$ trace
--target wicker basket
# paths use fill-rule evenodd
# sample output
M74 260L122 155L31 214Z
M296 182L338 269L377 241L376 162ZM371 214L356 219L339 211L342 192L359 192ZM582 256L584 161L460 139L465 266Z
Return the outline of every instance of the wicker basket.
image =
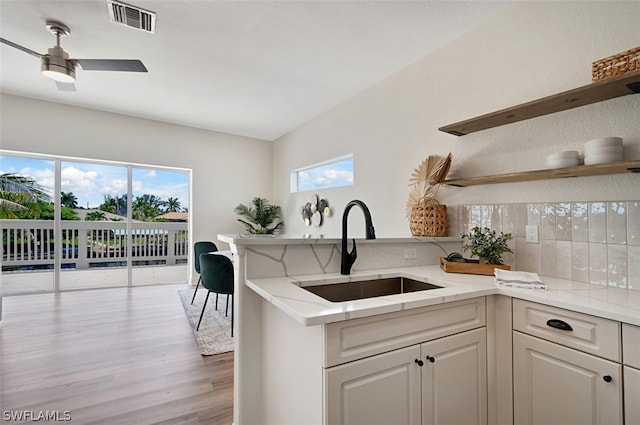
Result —
M609 78L622 75L639 70L640 70L640 46L621 53L593 62L592 67L592 81L595 82L601 81Z
M412 207L410 218L410 229L413 236L420 236L439 237L446 236L448 228L448 222L446 206L434 200L432 200L425 203L416 205Z

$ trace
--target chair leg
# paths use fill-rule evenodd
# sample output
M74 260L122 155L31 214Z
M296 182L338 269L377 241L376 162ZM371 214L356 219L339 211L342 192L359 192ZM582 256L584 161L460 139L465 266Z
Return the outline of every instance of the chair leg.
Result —
M215 308L216 312L218 308L218 299L219 295L220 294L216 293L216 299Z
M191 304L193 304L193 303L195 299L198 288L200 283L201 277L202 276L200 276L195 289L194 294L192 298Z
M197 332L199 329L200 323L201 323L206 306L210 292L209 290L207 293L207 294L199 320L196 330Z
M235 336L234 335L234 307L233 298L233 294L231 294L232 303L231 310L232 310L231 315L231 337Z
M228 317L229 299L229 295L231 294L227 294L226 303L225 313L225 317Z

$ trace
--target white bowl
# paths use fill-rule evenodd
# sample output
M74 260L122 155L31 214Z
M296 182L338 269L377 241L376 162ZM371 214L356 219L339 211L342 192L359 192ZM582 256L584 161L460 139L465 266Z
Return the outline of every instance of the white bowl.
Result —
M614 162L623 161L623 155L611 154L601 154L597 155L585 156L584 165L591 165L609 163Z
M623 154L623 146L594 146L589 148L585 149L585 156L597 155L604 154Z
M551 161L563 159L579 159L579 156L577 151L573 150L569 151L565 151L549 155L546 158L547 161Z
M621 137L604 137L603 138L599 138L591 140L584 144L585 150L590 149L597 146L622 146L623 142Z
M550 159L547 158L546 163L547 168L551 169L571 167L576 166L581 164L579 158L570 158Z

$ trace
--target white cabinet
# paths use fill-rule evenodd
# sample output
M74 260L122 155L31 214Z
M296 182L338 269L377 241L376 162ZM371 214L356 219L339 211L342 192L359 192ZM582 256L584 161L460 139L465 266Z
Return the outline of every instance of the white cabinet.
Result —
M473 424L482 425L487 423L487 380L486 357L486 328L482 328L421 344L422 359L426 361L421 369L422 375L422 424Z
M416 345L328 369L325 376L325 385L327 392L327 423L359 425L420 424L421 407L420 368L417 362L420 358L420 347Z
M620 323L525 301L513 299L513 374L514 424L564 424L568 425L603 424L623 424L623 395L622 366L620 362Z
M636 369L628 366L624 366L624 389L625 411L625 424L631 425L636 424L640 424L640 369Z
M624 378L625 421L626 425L636 424L640 424L640 327L627 324L623 324L623 361L625 365L623 370Z
M514 361L514 424L563 424L568 425L605 424L609 425L622 424L622 380L621 365L613 362L514 331L513 343Z
M325 373L325 382L327 407L326 416L328 424L370 425L377 424L487 424L486 351L486 332L484 327L429 342L400 349L327 369Z
M324 411L324 424L395 424L487 424L487 394L486 301L483 297L422 308L329 324L325 328Z

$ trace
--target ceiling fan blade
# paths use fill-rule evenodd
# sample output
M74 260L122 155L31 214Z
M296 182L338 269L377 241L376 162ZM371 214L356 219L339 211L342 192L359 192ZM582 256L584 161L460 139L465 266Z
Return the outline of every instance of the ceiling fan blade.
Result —
M8 45L22 51L38 58L42 58L44 55L38 53L32 50L22 46L3 38L0 38L0 42L4 44Z
M67 83L56 81L55 82L58 90L60 91L75 92L76 88L74 83Z
M114 60L106 59L75 59L81 66L83 70L119 71L132 72L148 72L148 70L140 60L120 60L112 59Z

